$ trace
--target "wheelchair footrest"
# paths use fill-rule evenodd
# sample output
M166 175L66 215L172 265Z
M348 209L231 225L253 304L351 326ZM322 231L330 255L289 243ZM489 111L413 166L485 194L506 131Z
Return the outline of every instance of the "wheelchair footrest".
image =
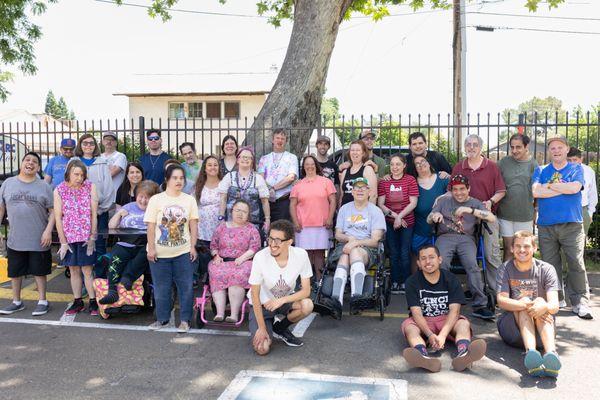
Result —
M355 298L351 299L350 303L351 309L356 311L360 311L368 309L371 309L375 307L375 302L373 298L365 296Z

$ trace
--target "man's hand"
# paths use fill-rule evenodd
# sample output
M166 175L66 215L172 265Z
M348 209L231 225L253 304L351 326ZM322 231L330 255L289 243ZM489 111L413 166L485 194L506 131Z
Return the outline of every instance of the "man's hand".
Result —
M451 177L451 176L448 172L444 171L440 171L438 174L439 178L442 179L447 179Z
M255 349L263 350L265 343L270 346L270 341L271 341L268 333L266 329L263 329L259 328L256 332L253 338L253 345Z
M442 350L445 342L445 338L443 342L440 339L438 335L433 334L431 335L430 335L428 339L427 339L430 346L434 351L437 351Z
M389 174L384 175L381 179L383 181L388 181L392 179L391 175Z
M492 201L490 200L486 201L483 202L483 203L485 207L488 211L491 211L492 207Z
M344 161L346 162L341 163L338 168L339 168L340 173L341 172L349 168L350 168L351 165L349 161Z
M378 171L378 167L376 163L372 160L367 160L364 165L367 166L371 166L376 174Z
M42 248L45 248L50 246L52 242L52 232L50 231L44 231L41 237L41 239L40 244Z
M530 316L537 319L541 318L546 314L548 313L548 305L544 299L540 297L538 297L528 306L527 311Z
M264 308L268 310L269 311L273 312L285 304L285 303L281 298L279 299L272 299L263 304Z
M270 222L269 220L265 220L264 224L263 225L264 231L268 233L269 232Z
M198 255L195 246L191 246L190 253L190 260L193 262L197 259Z
M152 248L148 247L147 253L147 257L148 261L153 263L157 261L157 255L156 250L153 246Z
M352 238L344 245L343 249L343 253L349 255L351 251L355 246L356 248L356 243L354 238Z
M435 212L431 214L431 218L432 222L437 223L442 223L444 218L442 214L438 212Z
M473 210L471 207L461 206L456 209L454 214L457 216L461 216L465 214L471 214Z

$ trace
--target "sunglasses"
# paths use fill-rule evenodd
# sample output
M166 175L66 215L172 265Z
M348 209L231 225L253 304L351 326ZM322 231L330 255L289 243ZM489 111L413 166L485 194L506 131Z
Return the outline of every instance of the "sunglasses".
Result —
M94 146L97 144L93 141L84 141L80 143L82 144L80 145L85 146Z
M161 139L159 136L151 136L146 138L148 139L146 140L151 141L157 141Z

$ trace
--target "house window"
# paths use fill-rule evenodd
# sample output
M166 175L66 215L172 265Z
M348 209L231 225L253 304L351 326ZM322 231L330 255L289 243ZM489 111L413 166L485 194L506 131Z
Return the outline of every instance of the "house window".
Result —
M238 102L225 102L224 105L224 110L225 118L240 118L240 103Z
M202 107L203 109L203 103L201 102L193 102L189 103L188 104L188 118L202 118L203 116Z
M220 119L221 117L221 102L207 102L206 105L206 117L209 118L213 118Z
M169 103L169 118L172 119L184 119L185 117L185 103Z

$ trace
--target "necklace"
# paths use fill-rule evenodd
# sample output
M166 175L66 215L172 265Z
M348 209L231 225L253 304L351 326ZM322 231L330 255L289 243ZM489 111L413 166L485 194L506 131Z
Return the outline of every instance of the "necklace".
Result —
M159 159L161 155L162 154L157 155L153 162L153 155L151 154L149 154L150 161L152 169L153 171L155 168L155 166Z
M249 187L252 181L253 181L254 175L253 171L251 171L247 179L242 177L243 183L241 185L239 179L241 174L238 172L236 175L236 182L239 189L243 192L245 192Z
M274 169L277 169L279 166L280 162L281 162L283 157L285 153L286 152L282 152L277 160L276 161L275 154L277 153L273 152L272 161L273 159L273 165Z

